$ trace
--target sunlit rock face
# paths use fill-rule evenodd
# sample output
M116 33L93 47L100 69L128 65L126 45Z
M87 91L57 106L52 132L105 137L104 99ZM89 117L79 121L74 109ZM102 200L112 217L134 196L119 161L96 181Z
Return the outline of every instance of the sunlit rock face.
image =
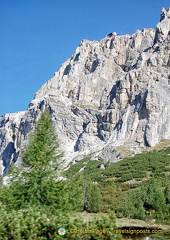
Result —
M134 34L121 36L114 33L110 34L100 41L94 41L82 40L74 55L64 63L58 72L46 83L41 88L35 95L34 99L30 104L27 111L11 114L6 114L0 118L0 137L1 163L0 168L2 173L7 170L12 161L17 162L19 152L25 140L28 133L32 128L34 122L42 109L48 108L52 114L52 118L61 144L61 148L65 151L65 161L66 165L71 161L80 159L85 155L91 154L92 159L96 159L111 162L119 161L123 156L120 150L120 146L126 147L133 152L139 152L142 147L155 145L164 139L170 139L170 46L170 9L166 10L162 8L161 18L160 22L156 25L156 30L150 29L137 30Z

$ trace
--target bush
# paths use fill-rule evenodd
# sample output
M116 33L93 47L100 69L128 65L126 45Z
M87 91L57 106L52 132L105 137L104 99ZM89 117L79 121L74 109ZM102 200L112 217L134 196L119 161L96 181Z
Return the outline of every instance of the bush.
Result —
M15 210L9 211L3 207L0 211L1 220L0 225L0 240L19 240L23 239L28 240L54 240L61 239L61 236L58 233L58 228L62 227L66 229L66 234L62 236L63 239L91 239L95 240L100 238L102 240L106 239L121 240L121 234L114 234L108 229L115 229L115 223L114 216L110 215L107 219L106 217L100 220L94 219L91 221L85 221L81 218L72 218L69 214L65 214L58 211L52 212L50 208L38 207L30 208L19 210ZM89 229L89 233L84 233L82 232ZM105 233L101 232L105 229Z

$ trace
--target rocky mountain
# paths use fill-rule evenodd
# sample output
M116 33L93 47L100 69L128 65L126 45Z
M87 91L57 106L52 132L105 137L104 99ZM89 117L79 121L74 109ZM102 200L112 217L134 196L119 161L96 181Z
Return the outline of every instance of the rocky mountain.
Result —
M56 130L61 144L61 148L65 150L65 161L66 165L71 161L79 160L85 156L91 154L91 158L111 162L120 160L124 155L140 152L143 147L148 146L153 146L165 139L170 139L170 46L170 7L168 10L162 9L160 22L157 24L156 29L148 29L138 30L133 34L120 36L114 32L99 41L94 41L82 40L74 55L64 63L58 72L46 83L41 88L36 94L29 106L27 111L3 115L0 119L0 167L1 173L5 172L8 168L12 161L17 163L19 152L41 109L47 108L51 111Z

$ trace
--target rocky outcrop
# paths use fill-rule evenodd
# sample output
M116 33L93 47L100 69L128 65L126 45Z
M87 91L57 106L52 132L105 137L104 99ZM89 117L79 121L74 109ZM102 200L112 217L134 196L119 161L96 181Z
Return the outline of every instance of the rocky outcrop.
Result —
M46 83L41 88L35 95L34 99L30 104L27 111L21 113L9 114L2 116L0 121L1 172L8 168L11 161L17 161L17 157L20 149L23 144L28 133L32 127L42 108L46 107L51 111L55 127L61 144L61 148L65 150L65 159L66 164L75 159L79 160L85 155L92 154L92 159L98 159L111 162L119 160L123 157L122 153L116 149L116 146L128 147L131 152L139 152L142 147L147 146L153 146L162 140L170 138L170 98L169 94L170 90L170 9L166 10L162 8L161 18L160 22L156 25L156 30L150 29L137 30L134 34L130 35L119 36L115 33L111 34L99 41L94 41L82 40L74 55L64 63L58 72Z

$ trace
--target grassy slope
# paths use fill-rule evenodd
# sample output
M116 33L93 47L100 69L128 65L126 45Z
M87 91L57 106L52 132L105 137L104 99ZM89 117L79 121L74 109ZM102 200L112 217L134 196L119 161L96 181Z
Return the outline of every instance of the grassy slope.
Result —
M120 162L114 163L110 165L104 163L106 169L99 169L98 166L103 162L97 161L90 161L90 158L83 159L76 164L71 166L64 174L69 178L80 174L79 170L83 168L82 172L85 178L89 179L90 177L93 181L98 182L99 186L104 189L104 194L108 195L112 193L115 198L115 206L117 205L118 209L120 198L115 195L113 188L111 193L109 188L112 184L116 184L116 191L119 191L120 187L120 194L123 192L127 192L131 193L131 192L139 189L143 186L147 184L148 181L155 179L159 181L162 185L162 189L164 188L164 184L166 183L170 184L170 147L165 148L160 150L158 150L163 144L156 149L152 149L149 153L148 150L141 154L138 154L132 157L126 158ZM169 230L169 225L166 229ZM116 202L117 198L117 204Z
M113 164L109 165L105 162L104 164L106 168L104 169L99 169L98 166L104 162L98 161L90 161L90 158L88 157L71 166L65 173L65 174L69 179L76 175L79 171L83 169L83 174L88 177L89 177L93 180L98 180L99 182L103 180L114 180L117 182L123 182L128 183L126 182L130 180L136 182L145 181L153 177L156 178L162 178L167 177L169 180L170 172L170 146L168 148L156 151L155 149L151 152L145 152L141 154L138 154L132 157L126 158L123 160Z

